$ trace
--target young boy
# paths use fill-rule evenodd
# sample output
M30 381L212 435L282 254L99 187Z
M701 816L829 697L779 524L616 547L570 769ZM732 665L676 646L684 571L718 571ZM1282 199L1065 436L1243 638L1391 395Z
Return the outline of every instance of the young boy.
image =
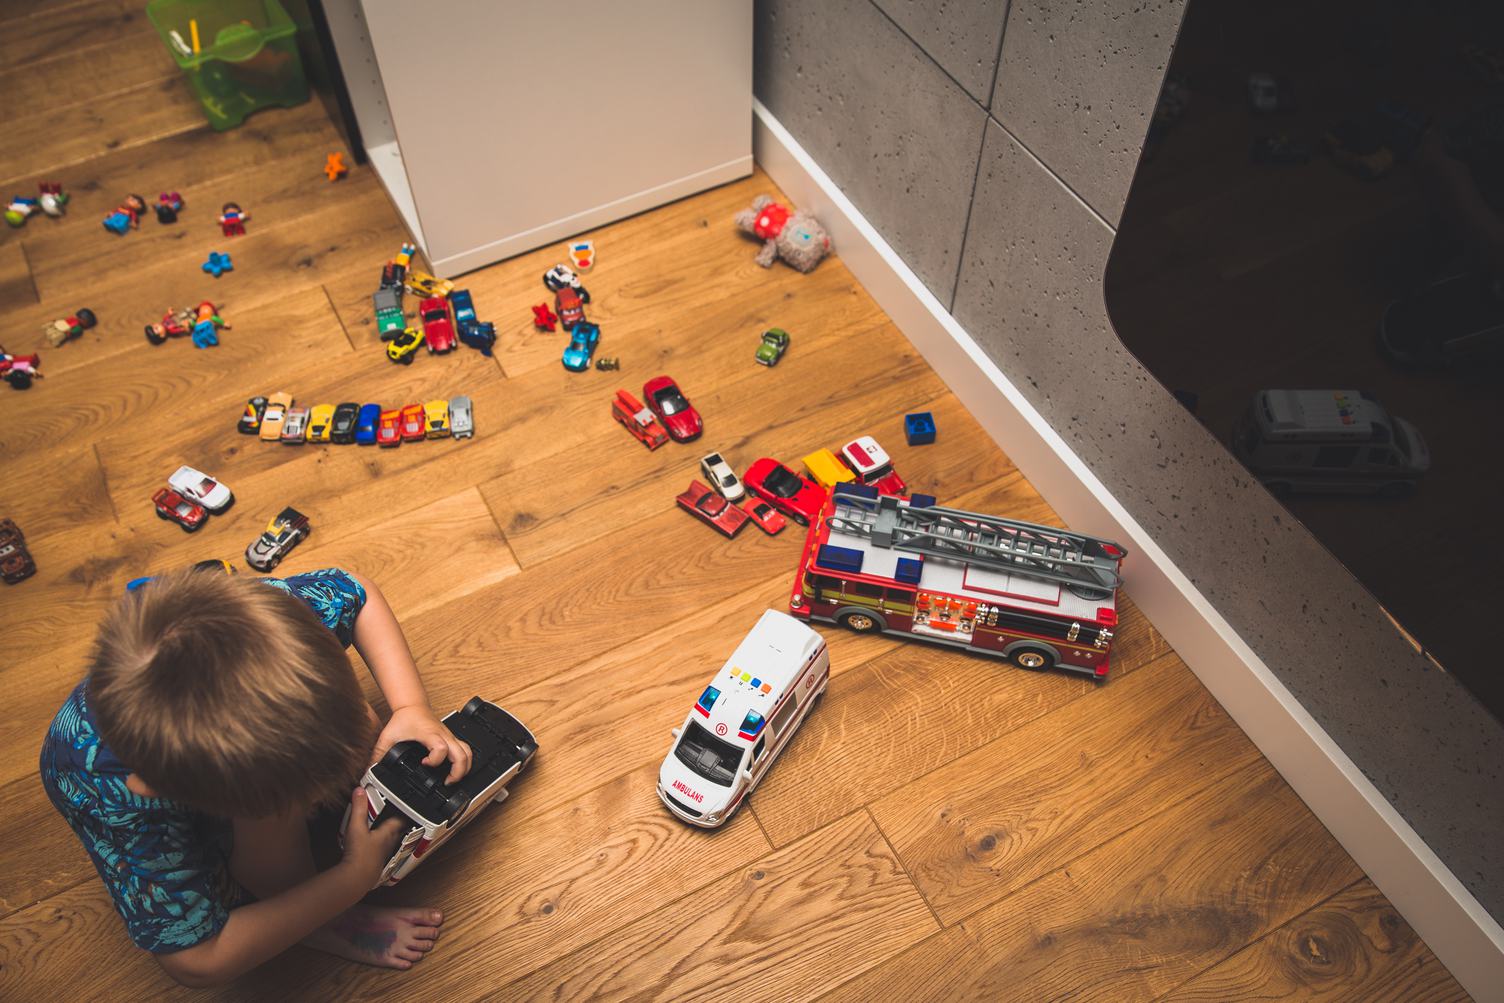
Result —
M329 569L279 580L235 577L196 569L155 578L124 598L101 624L87 678L70 695L49 730L41 755L41 776L50 798L84 844L137 945L150 952L168 974L188 986L226 982L300 942L355 961L406 969L433 947L442 917L436 909L361 906L400 837L397 821L368 830L360 774L395 742L415 738L430 750L425 764L451 763L450 782L469 770L471 751L434 716L400 626L375 586L341 570ZM314 807L354 803L341 862L320 874L315 867L305 820ZM393 712L384 729L364 697L344 651L353 641Z

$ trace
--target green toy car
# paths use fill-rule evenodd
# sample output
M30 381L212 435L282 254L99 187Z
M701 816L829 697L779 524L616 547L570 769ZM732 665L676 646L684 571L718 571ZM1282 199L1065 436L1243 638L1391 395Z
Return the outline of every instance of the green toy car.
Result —
M758 363L770 367L776 365L788 348L790 341L789 333L780 328L773 328L763 332L760 343L756 351L755 359Z
M400 286L394 287L384 286L373 294L374 312L379 334L382 340L389 341L401 334L406 326L402 303L402 290Z

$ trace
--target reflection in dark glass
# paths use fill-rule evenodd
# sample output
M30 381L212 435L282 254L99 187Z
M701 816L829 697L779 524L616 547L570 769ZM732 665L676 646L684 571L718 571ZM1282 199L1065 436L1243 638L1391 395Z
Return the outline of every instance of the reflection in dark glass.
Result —
M1504 422L1504 2L1300 2L1191 0L1143 155L1127 201L1106 273L1107 308L1123 341L1286 505L1361 581L1433 658L1504 719L1504 679L1495 629L1504 601L1501 456ZM1292 631L1329 629L1315 622L1289 625ZM1325 391L1302 396L1262 391Z

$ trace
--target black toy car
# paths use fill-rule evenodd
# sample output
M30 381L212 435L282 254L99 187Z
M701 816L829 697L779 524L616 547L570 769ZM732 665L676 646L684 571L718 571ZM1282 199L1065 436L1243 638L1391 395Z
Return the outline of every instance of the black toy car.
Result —
M354 436L359 410L359 404L351 402L338 404L335 410L331 425L330 438L333 443L340 444L348 444L354 442Z
M237 423L237 429L240 433L253 435L258 433L268 404L268 398L264 396L255 396L248 400L244 411Z

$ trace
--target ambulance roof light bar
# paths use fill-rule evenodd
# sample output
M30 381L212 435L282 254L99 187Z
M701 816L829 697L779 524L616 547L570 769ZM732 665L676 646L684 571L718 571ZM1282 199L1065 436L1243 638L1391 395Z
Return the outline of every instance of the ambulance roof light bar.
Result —
M1004 518L934 506L915 507L900 504L898 498L855 489L854 485L841 484L834 490L834 509L827 522L834 530L870 538L874 545L890 549L962 560L976 565L1053 582L1080 589L1112 591L1122 583L1117 567L1127 552L1116 542Z

